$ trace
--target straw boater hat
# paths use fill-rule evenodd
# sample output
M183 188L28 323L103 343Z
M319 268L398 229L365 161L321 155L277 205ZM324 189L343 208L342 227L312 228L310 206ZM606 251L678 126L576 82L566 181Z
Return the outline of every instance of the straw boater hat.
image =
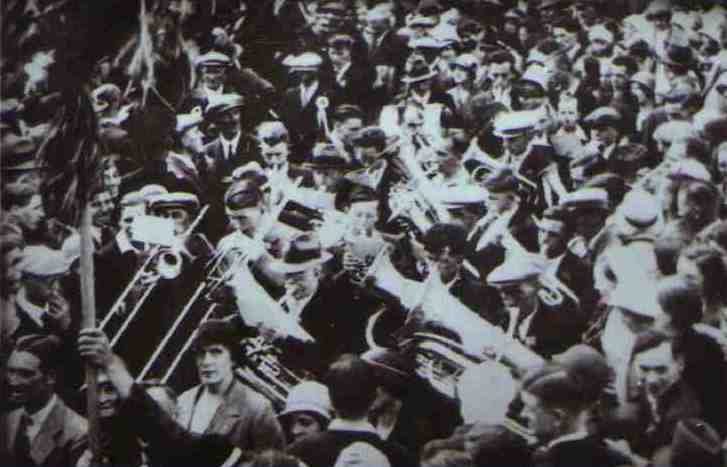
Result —
M437 72L431 69L426 63L422 62L416 62L409 71L406 76L401 79L402 83L411 84L423 81L429 80L437 76Z
M232 65L232 61L229 56L217 51L211 51L197 57L194 61L195 67L205 66L206 67L228 67Z

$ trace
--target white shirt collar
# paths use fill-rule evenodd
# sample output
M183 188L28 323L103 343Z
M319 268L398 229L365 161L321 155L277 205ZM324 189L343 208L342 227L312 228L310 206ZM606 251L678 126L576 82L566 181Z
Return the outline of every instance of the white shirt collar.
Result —
M328 429L329 431L333 430L338 431L346 431L369 432L375 434L377 434L376 428L372 424L367 421L352 421L339 419L335 419L329 424Z
M237 150L239 141L241 137L241 132L238 132L235 137L231 140L227 140L223 135L220 135L220 140L223 146L223 153L225 157L229 159Z
M57 402L57 396L54 394L45 406L34 414L28 414L32 422L27 431L28 437L31 443L38 434L50 413L54 407Z
M349 63L344 64L337 72L336 78L339 83L343 80L343 77L347 71L348 71L351 66L351 62L347 62Z
M317 90L319 85L318 79L314 83L307 87L301 83L300 86L301 99L303 106L307 106L310 101Z
M43 315L48 311L45 307L40 307L30 302L27 297L26 290L23 286L18 292L16 298L16 303L39 327L44 328L45 326L42 319Z
M579 431L561 436L554 439L550 441L547 446L549 450L558 444L570 441L574 441L583 439L589 436L588 432L584 430L579 430Z

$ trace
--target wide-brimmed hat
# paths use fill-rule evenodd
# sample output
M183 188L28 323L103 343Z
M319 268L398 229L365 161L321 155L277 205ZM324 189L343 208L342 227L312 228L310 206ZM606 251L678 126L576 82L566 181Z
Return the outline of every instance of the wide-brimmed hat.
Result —
M221 116L226 113L239 110L244 106L244 99L241 95L232 93L210 96L206 109L206 113L209 119L213 120Z
M2 139L2 153L0 157L0 169L4 172L20 172L40 169L41 166L35 157L37 148L32 139L30 138L10 133Z
M302 166L313 170L335 170L348 171L353 169L356 167L343 157L334 144L319 143L313 149L312 156L310 160L303 163Z
M423 81L429 80L437 76L437 72L431 69L426 63L420 62L416 62L409 71L406 76L401 79L402 83L411 84Z
M292 239L283 259L271 262L270 267L274 272L286 274L302 272L322 264L330 260L333 256L328 252L323 250L320 240L316 234L305 232Z
M333 411L328 388L323 384L313 381L304 381L292 388L288 394L284 410L278 416L284 417L293 413L300 412L311 412L319 415L327 420L331 420Z

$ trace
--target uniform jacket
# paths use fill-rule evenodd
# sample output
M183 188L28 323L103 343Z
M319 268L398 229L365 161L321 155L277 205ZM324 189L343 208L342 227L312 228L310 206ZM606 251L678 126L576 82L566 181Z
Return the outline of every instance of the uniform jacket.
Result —
M40 430L31 443L30 450L30 455L37 466L52 467L56 466L61 467L74 466L87 447L87 432L88 428L86 420L67 406L60 398L56 398L56 402L44 422ZM24 409L18 408L0 416L2 430L0 430L0 464L7 466L17 465L17 460L13 451L20 422Z
M231 443L244 451L258 451L266 449L282 449L284 445L284 435L269 401L235 379L224 396L224 400L218 408L204 434L218 434L223 436ZM180 421L187 422L189 417L202 392L202 386L195 386L182 394L179 399L179 407L182 417Z

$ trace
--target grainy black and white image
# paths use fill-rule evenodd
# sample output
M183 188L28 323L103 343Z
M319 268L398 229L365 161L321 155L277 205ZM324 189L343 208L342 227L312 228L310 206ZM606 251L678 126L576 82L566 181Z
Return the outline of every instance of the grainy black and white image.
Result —
M727 3L716 0L3 0L0 54L0 464L4 467L727 467Z

